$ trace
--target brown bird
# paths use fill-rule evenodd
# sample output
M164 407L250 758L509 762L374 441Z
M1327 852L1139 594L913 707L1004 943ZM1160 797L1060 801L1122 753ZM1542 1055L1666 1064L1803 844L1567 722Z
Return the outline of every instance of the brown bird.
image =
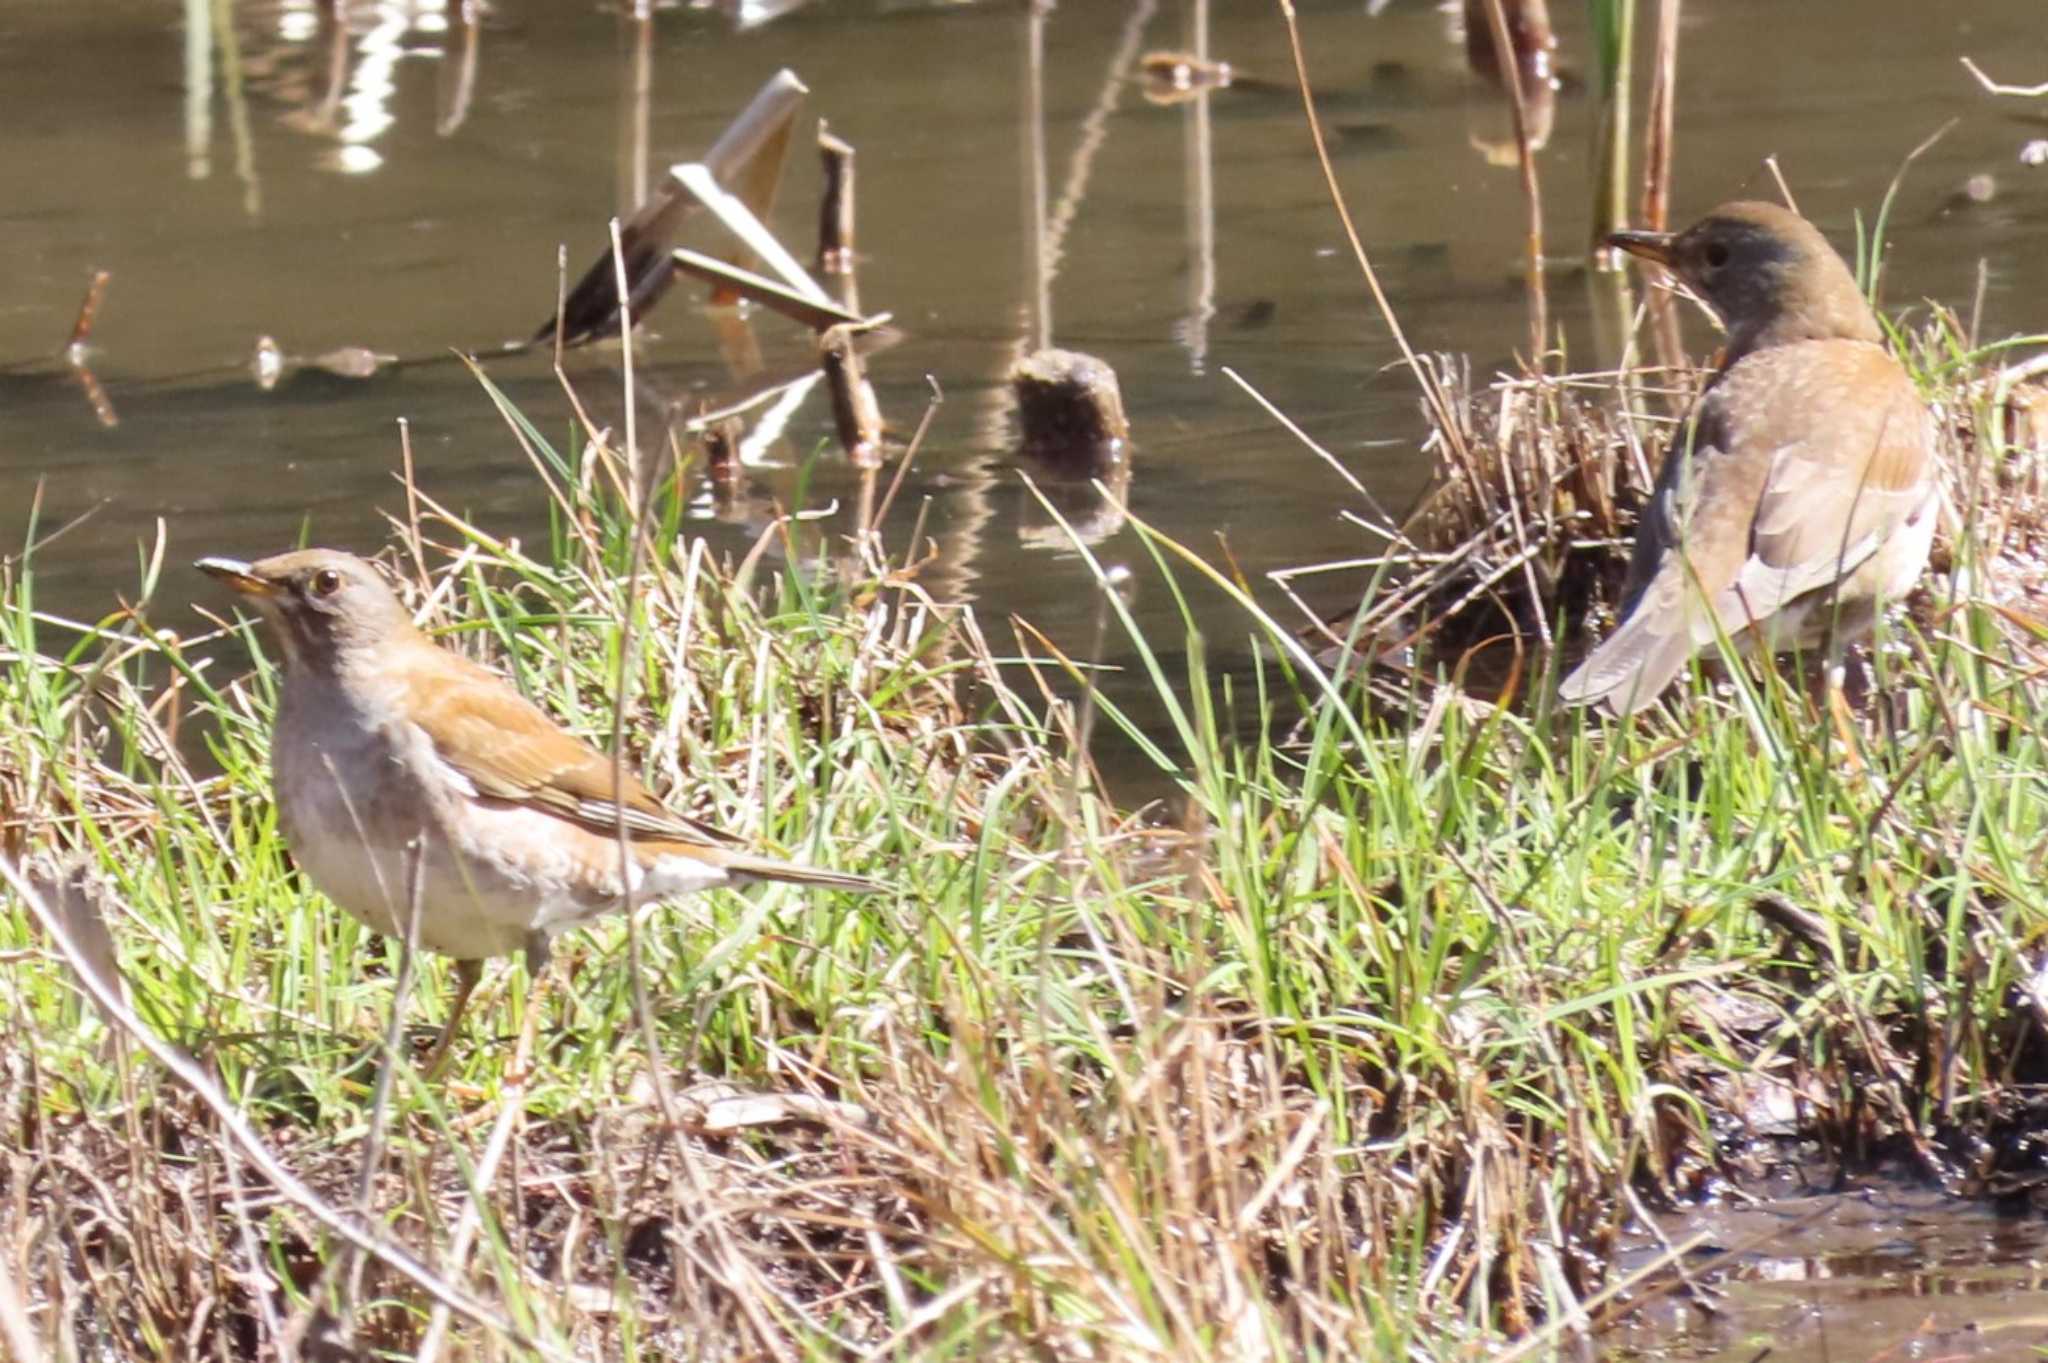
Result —
M282 645L286 673L272 744L273 782L283 831L297 861L316 887L371 929L402 938L417 906L420 943L456 959L459 989L433 1059L444 1054L486 959L523 949L530 972L539 974L557 933L626 904L618 830L627 832L635 902L650 902L709 888L770 880L865 892L882 888L870 880L753 855L729 836L668 810L630 773L615 781L613 759L566 731L492 672L431 642L372 565L347 553L313 548L249 562L209 557L195 566L233 587L269 621Z
M1884 347L1882 330L1845 264L1815 227L1788 210L1760 202L1723 204L1683 233L1617 232L1608 244L1666 267L1713 309L1727 327L1724 359L1672 442L1639 524L1618 626L1559 686L1560 699L1625 714L1651 705L1698 650L1712 647L1718 631L1763 654L1849 643L1871 632L1882 601L1908 592L1926 562L1941 502L1935 421L1905 371Z

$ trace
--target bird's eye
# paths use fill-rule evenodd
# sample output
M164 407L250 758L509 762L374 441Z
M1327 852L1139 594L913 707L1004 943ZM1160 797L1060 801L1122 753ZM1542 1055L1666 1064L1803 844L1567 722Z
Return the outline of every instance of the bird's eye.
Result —
M1709 268L1718 269L1726 265L1730 255L1728 248L1723 243L1715 242L1707 245L1704 252L1704 259Z
M341 575L335 570L330 568L317 571L310 580L311 593L319 597L330 597L341 587Z

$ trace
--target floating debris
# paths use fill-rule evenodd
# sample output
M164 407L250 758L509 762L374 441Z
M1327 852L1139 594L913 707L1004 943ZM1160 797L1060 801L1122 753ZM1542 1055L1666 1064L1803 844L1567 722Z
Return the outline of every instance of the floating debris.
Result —
M1946 196L1932 215L1938 217L1961 211L1965 211L1991 204L1998 197L1999 187L1995 176L1987 172L1980 172L1970 176Z
M373 377L386 367L398 362L398 356L359 346L343 346L309 357L289 355L273 337L266 334L258 337L251 363L251 370L260 389L269 392L285 379L304 369L315 369L337 377L359 380Z
M1153 51L1138 58L1137 69L1144 96L1150 102L1167 105L1179 103L1206 91L1231 87L1236 78L1231 63L1206 58L1193 53L1174 51Z
M355 379L366 379L374 376L386 366L397 361L396 355L380 353L361 346L344 346L321 354L305 361L305 365L339 377Z
M268 335L261 335L256 342L251 367L256 382L263 391L271 391L282 378L286 369L286 361L284 353L274 338Z

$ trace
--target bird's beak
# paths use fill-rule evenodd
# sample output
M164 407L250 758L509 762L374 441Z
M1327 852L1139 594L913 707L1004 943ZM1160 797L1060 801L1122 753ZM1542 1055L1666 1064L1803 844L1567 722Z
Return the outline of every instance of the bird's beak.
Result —
M1606 235L1604 245L1669 268L1675 265L1675 235L1670 233L1638 231L1617 231Z
M262 598L276 595L279 590L278 586L257 573L249 562L220 557L208 557L195 562L195 567L223 582L243 595Z

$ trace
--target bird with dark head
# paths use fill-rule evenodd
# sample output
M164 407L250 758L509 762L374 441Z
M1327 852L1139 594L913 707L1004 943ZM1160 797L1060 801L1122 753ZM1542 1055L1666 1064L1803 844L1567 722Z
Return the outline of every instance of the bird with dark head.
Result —
M866 893L881 888L872 880L755 855L726 834L668 810L632 773L618 773L612 758L569 733L499 677L428 639L372 564L346 553L315 548L250 561L202 559L196 566L233 588L269 622L282 644L286 672L272 743L273 785L283 832L298 864L319 890L378 933L404 938L416 915L419 942L456 960L459 991L434 1055L444 1054L486 958L523 950L531 971L543 968L557 933L626 904L765 879Z
M1728 332L1722 362L1672 441L1640 519L1617 627L1559 686L1560 699L1624 715L1652 704L1696 653L1723 635L1763 655L1847 645L1870 633L1883 603L1910 590L1927 560L1942 497L1935 422L1908 375L1883 345L1883 332L1844 262L1813 225L1785 208L1739 201L1721 206L1682 233L1616 232L1608 244L1666 267L1717 314Z

